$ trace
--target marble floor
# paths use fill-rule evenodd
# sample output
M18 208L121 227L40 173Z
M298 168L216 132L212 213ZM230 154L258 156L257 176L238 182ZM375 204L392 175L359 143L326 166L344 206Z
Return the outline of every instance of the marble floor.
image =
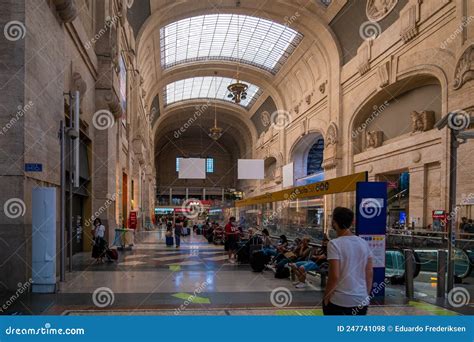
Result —
M201 235L183 237L180 249L165 246L163 231L151 231L140 233L132 250L119 251L119 261L95 265L88 252L74 255L73 272L68 272L66 282L62 283L59 292L55 294L28 294L15 301L6 313L15 314L105 315L286 315L321 315L322 292L318 278L312 278L307 288L297 290L288 279L275 279L273 271L269 270L259 273L252 272L249 266L229 263L222 245L209 244ZM369 315L442 315L473 314L473 307L471 303L457 310L446 309L443 303L427 300L430 296L429 290L416 295L420 300L407 301L400 286L387 288L385 302L370 307Z

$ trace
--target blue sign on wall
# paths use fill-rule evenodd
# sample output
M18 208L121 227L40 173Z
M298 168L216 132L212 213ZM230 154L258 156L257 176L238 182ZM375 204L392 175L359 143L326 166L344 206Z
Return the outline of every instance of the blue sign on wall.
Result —
M43 170L43 165L39 163L26 163L25 166L25 172L42 172Z
M382 297L385 293L385 256L387 208L387 183L383 182L358 182L356 188L356 234L367 241L373 253L373 261L374 271L372 297Z

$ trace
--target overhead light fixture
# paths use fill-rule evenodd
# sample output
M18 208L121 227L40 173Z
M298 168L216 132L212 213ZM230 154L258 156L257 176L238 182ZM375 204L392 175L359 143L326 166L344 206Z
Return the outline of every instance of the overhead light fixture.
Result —
M247 96L248 85L239 81L239 67L240 63L239 54L240 50L239 49L240 27L239 18L237 15L237 67L236 82L229 85L227 88L229 92L228 97L232 99L236 104L240 104L241 100L245 100Z
M216 141L221 137L223 133L223 129L222 128L217 126L217 103L215 100L214 105L215 112L214 119L214 126L209 129L209 134L208 134L210 138ZM214 78L215 92L217 95L217 84L216 86L217 80L215 76ZM217 73L218 72L213 73L216 75Z

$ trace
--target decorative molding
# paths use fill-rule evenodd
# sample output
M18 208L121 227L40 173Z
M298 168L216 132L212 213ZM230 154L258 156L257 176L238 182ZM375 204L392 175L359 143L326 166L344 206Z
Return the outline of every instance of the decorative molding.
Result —
M377 74L379 79L379 86L382 88L390 84L390 71L391 63L390 61L386 61L386 62L379 66L377 70Z
M474 44L470 44L472 45L468 46L461 56L456 65L454 78L454 82L453 86L455 90L461 89L463 85L469 81L474 79Z
M63 22L64 23L68 23L72 21L77 17L78 13L74 0L53 0L53 3L58 14L58 15Z
M377 22L383 19L390 14L397 4L399 0L367 0L366 11L367 18L371 21Z
M372 40L366 40L359 48L357 53L359 62L358 65L358 71L360 75L361 76L365 74L370 70L371 48L372 44Z
M411 115L412 121L412 133L423 132L430 130L434 127L435 119L434 112L432 111L423 111L419 112L415 111L412 111Z
M400 19L401 27L400 36L406 44L408 42L418 35L418 23L420 19L420 5L423 0L412 0L404 9L400 11Z

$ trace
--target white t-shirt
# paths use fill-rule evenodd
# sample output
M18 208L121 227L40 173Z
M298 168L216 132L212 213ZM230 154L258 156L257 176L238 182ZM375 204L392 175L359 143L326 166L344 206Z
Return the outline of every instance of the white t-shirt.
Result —
M334 292L329 301L336 305L344 307L353 307L361 305L368 297L366 281L366 266L369 259L373 255L366 241L356 235L351 236L341 236L328 242L328 260L339 260L340 265L339 270L339 279Z
M104 238L105 232L105 227L104 225L100 225L94 229L94 235L96 238L99 237Z

